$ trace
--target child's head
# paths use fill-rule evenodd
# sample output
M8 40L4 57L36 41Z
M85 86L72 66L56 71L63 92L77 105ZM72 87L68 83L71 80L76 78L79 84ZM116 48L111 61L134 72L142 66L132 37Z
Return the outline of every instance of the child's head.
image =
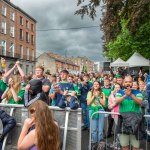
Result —
M74 97L77 98L76 96L76 92L71 90L70 89L66 95L66 98L69 103L72 95Z

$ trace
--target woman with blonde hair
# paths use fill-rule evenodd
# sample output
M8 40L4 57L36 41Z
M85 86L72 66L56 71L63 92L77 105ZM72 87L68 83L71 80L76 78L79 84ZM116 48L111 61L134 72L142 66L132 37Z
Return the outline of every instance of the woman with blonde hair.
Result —
M18 60L15 65L4 75L4 82L7 83L8 81L8 85L7 89L6 89L1 97L3 103L14 104L23 104L24 102L24 96L25 88L24 90L25 82L25 78L26 78L24 73L20 66L20 62ZM19 76L16 74L10 77L11 73L13 73L13 72L15 68L17 68L19 72Z
M60 140L59 133L59 129L57 124L52 116L51 110L49 109L47 104L44 102L40 100L38 100L29 106L28 110L31 117L32 118L27 118L24 123L20 136L18 142L18 150L59 150ZM36 127L32 130L29 130L34 127L32 126Z
M12 77L14 78L10 77L9 79L8 82L8 87L3 94L1 98L4 100L5 100L6 103L11 104L23 104L24 102L24 91L25 91L21 84L21 82L22 81L18 80L17 76Z

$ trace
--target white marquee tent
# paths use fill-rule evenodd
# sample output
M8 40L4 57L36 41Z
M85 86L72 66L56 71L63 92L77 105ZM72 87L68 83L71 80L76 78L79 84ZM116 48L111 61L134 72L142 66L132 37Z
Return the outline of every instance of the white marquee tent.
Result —
M142 55L136 52L126 61L128 63L130 67L137 67L146 66L150 66L150 61L142 56Z
M120 58L118 58L118 59L111 63L110 66L115 67L122 67L129 66L129 63L128 63L124 61Z

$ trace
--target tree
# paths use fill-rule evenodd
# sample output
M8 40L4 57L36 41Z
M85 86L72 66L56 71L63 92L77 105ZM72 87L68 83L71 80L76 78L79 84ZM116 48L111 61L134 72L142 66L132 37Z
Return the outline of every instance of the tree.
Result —
M94 19L96 16L96 8L100 6L101 2L103 2L102 11L103 9L103 19L102 17L100 26L104 33L104 51L105 49L107 57L112 57L116 58L120 57L124 59L127 59L136 51L140 53L147 58L150 58L150 29L150 0L96 0L78 0L78 4L82 7L74 13L80 15L83 19L84 15L89 15L90 18ZM83 3L85 2L86 4Z

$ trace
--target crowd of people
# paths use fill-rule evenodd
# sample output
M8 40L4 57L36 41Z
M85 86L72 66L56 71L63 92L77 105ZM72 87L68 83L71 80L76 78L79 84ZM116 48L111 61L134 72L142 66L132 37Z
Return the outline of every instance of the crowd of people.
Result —
M72 109L82 108L83 123L82 130L89 130L91 125L91 139L92 147L96 148L101 141L112 136L113 125L115 124L118 129L114 131L116 134L116 140L118 140L123 150L129 150L129 144L131 144L134 150L138 150L140 146L140 143L136 136L137 131L142 118L141 116L147 113L150 113L150 76L147 74L143 74L141 70L136 76L127 75L126 68L122 69L118 68L118 72L114 73L110 67L110 74L90 73L70 74L67 70L63 70L59 73L54 74L46 73L45 74L43 66L36 66L35 72L28 75L24 73L20 66L20 62L18 60L13 67L9 71L6 64L4 68L3 66L4 71L0 73L0 97L1 103L10 104L24 104L25 107L28 107L29 113L31 117L25 121L21 134L18 141L18 149L20 150L24 149L41 150L45 149L58 150L60 145L59 130L59 126L52 116L48 106L56 106L62 108L69 107ZM107 131L104 136L104 129L105 115L102 113L93 115L94 113L99 111L104 112L109 112L120 113L120 115L114 114L108 116L108 124ZM90 125L90 118L92 118L92 121ZM7 64L6 59L4 62Z

